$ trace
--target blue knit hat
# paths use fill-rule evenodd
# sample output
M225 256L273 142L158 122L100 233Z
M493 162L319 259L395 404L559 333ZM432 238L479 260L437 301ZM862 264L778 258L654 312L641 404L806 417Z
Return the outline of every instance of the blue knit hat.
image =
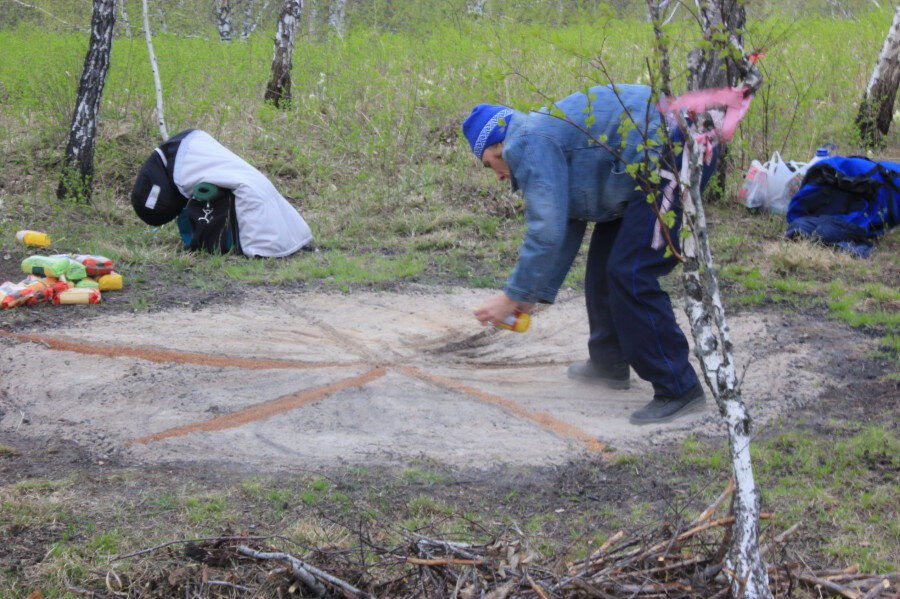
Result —
M485 148L504 140L508 123L501 125L497 122L501 119L505 119L514 112L511 108L500 105L480 104L475 106L470 115L464 120L462 127L464 135L468 141L473 153L481 161Z

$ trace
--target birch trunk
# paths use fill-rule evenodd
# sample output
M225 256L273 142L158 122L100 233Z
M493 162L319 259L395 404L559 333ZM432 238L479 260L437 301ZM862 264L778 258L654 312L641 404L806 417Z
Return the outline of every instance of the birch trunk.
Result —
M702 37L708 45L706 49L694 48L688 55L688 90L718 88L737 85L742 79L741 69L737 66L741 63L731 58L732 43L743 49L743 31L746 25L745 0L701 0L698 5ZM720 148L719 158L713 177L717 184L709 187L709 200L721 200L727 184L727 175L731 168L727 145Z
M742 400L733 357L733 347L719 291L701 195L702 161L703 156L684 118L678 115L678 125L683 131L685 139L681 181L684 225L691 234L682 243L683 268L682 279L685 292L685 310L690 323L695 349L706 382L714 396L727 429L735 488L733 507L735 519L724 571L730 578L731 596L735 598L766 599L771 597L767 568L759 549L759 524L760 496L753 474L750 452L752 420ZM659 17L659 6L652 0L647 0L654 23L660 61L663 93L671 97L668 67L668 53ZM734 61L735 70L752 93L762 85L760 74L749 60ZM726 31L726 43L735 47L744 56L743 44L736 31ZM702 73L691 72L690 76L695 82L707 81Z
M269 0L265 0L257 12L256 16L253 15L253 10L257 5L256 0L245 0L244 5L244 18L241 35L242 39L246 40L254 33L257 28L259 20L259 15L265 13L269 3Z
M329 7L329 24L337 34L339 38L343 39L345 35L346 0L332 0Z
M105 82L109 69L115 21L115 0L93 0L90 41L78 87L75 107L65 152L62 177L57 192L58 199L70 198L83 202L90 202L92 190L93 167L99 111Z
M316 41L317 37L317 17L318 11L317 0L307 0L306 6L307 36L310 41Z
M887 135L892 121L897 90L900 83L900 5L898 5L890 28L864 94L856 120L862 141L868 148L875 149L883 144L883 136Z
M291 97L291 78L292 58L294 47L295 33L302 14L301 0L285 0L279 19L276 31L272 69L272 78L267 86L264 99L278 107L285 108L290 105Z
M486 0L468 0L467 3L467 11L472 14L475 14L481 16L484 14L484 10L486 2Z
M164 34L168 33L167 17L166 4L169 0L159 0L156 4L157 21L160 27L159 26L160 31Z
M120 10L120 20L122 24L125 37L132 38L132 32L128 15L127 10L127 0L118 0L118 6Z
M216 8L217 26L221 42L231 42L232 38L232 30L231 7L229 0L216 0Z
M702 172L702 154L692 136L686 135L685 158L689 160L689 180L684 182L682 197L684 221L691 234L683 243L684 264L682 278L685 291L685 310L690 322L695 348L706 382L713 394L728 431L730 454L735 484L734 508L735 523L732 530L732 539L725 561L725 571L731 580L731 596L750 599L771 597L766 566L759 552L759 531L760 494L754 480L750 452L752 433L752 419L742 399L733 358L733 347L721 300L710 248L704 208L701 200L700 183Z
M710 45L704 49L697 47L688 53L688 90L694 90L714 88L737 85L743 78L739 66L740 62L729 57L732 44L743 49L743 38L742 33L746 25L745 0L702 0L699 4L699 13L702 37Z
M163 142L169 137L167 131L164 115L163 100L161 84L157 62L153 48L151 32L149 22L147 0L142 0L143 21L144 27L145 37L148 49L148 53L156 91L156 100L157 122Z

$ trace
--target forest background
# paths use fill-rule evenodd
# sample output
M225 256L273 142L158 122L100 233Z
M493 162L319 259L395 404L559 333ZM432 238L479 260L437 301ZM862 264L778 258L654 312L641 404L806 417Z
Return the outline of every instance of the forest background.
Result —
M269 176L311 224L320 253L282 260L250 261L234 256L198 256L182 251L175 226L146 227L130 209L129 195L137 169L159 140L153 81L140 25L141 3L124 2L130 28L120 17L100 117L93 201L89 206L56 200L55 193L79 75L87 46L91 6L88 1L0 1L0 247L12 263L24 252L10 240L18 228L46 230L71 251L109 255L129 274L120 309L149 310L181 303L170 292L175 283L210 297L239 287L355 290L417 282L499 287L513 264L524 224L521 199L509 193L474 161L458 128L474 103L503 103L528 111L599 82L646 82L654 39L643 2L490 1L479 15L466 2L348 2L342 33L329 24L327 2L306 2L293 58L293 103L284 111L261 101L270 72L277 2L232 3L235 33L231 42L221 42L213 1L148 2L170 134L192 126L204 129ZM752 159L765 160L777 149L787 159L808 160L819 145L832 141L842 155L864 154L853 120L896 7L872 0L748 3L745 47L760 54L765 83L733 141L722 198L709 205L713 244L729 309L777 309L839 320L879 338L878 380L896 381L900 343L900 240L890 233L867 262L815 246L783 242L784 217L746 213L735 194ZM823 437L785 427L757 448L763 484L797 476L798 486L780 486L765 499L787 507L784 518L812 518L824 533L805 538L818 559L883 571L897 569L900 527L887 509L900 497L896 475L874 481L865 460L885 460L895 473L899 446L895 406L871 421L840 422ZM36 581L60 589L88 578L95 560L150 540L107 525L98 513L81 522L45 503L46 495L79 488L86 482L62 477L4 488L5 512L26 504L20 521L65 520L72 534L46 542L56 565L0 578L0 589L19 592ZM314 505L334 490L320 479L244 482L226 489L205 483L189 492L160 491L173 522L188 535L236 521L230 502L257 501L264 519L280 520L284 495ZM690 439L669 454L646 458L677 467L687 488L698 478L727 474L726 452L716 443ZM411 518L426 519L459 507L408 493L424 484L449 484L449 475L430 465L400 474L401 488L392 496ZM684 59L697 32L688 10L680 10L668 25L676 92L684 90ZM547 553L585 537L583 528L560 542L560 524L544 517L545 505L531 506L530 532L547 534ZM3 313L4 326L34 323L33 312ZM623 518L629 524L647 520L655 507L647 505ZM896 159L898 143L892 132L878 156ZM566 284L579 287L584 262L578 261ZM608 522L596 531L595 541L615 528ZM634 458L624 457L615 466L628 472ZM245 40L239 33L249 21L256 27ZM0 526L22 524L5 516Z

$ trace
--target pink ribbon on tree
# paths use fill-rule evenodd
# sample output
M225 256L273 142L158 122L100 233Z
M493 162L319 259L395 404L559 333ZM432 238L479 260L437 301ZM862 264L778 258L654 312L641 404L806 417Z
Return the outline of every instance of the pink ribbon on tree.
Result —
M722 106L726 108L725 115L720 128L717 127L718 138L725 143L731 139L740 121L746 113L752 100L752 95L746 93L750 88L743 86L692 91L674 98L665 98L660 101L658 107L661 113L669 114L678 110L685 110L694 113Z

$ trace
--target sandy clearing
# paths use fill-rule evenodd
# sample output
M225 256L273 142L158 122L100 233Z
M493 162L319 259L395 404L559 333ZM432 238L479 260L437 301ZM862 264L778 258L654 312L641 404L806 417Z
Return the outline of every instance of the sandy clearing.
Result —
M99 459L111 454L141 463L210 461L256 469L376 463L396 464L423 457L465 467L553 464L606 447L633 452L694 433L721 434L722 428L712 400L704 411L666 425L639 427L628 424L628 414L650 400L651 385L633 377L631 390L611 391L566 379L565 367L586 357L587 322L580 296L570 294L535 315L529 332L521 334L479 327L469 312L489 291L421 287L399 293L277 294L252 303L102 317L71 327L1 336L0 428L20 434L58 436L88 445ZM813 325L769 314L749 314L729 317L739 365L746 366L744 397L761 425L809 401L833 383L833 361L843 355L863 355L872 342L844 327Z

